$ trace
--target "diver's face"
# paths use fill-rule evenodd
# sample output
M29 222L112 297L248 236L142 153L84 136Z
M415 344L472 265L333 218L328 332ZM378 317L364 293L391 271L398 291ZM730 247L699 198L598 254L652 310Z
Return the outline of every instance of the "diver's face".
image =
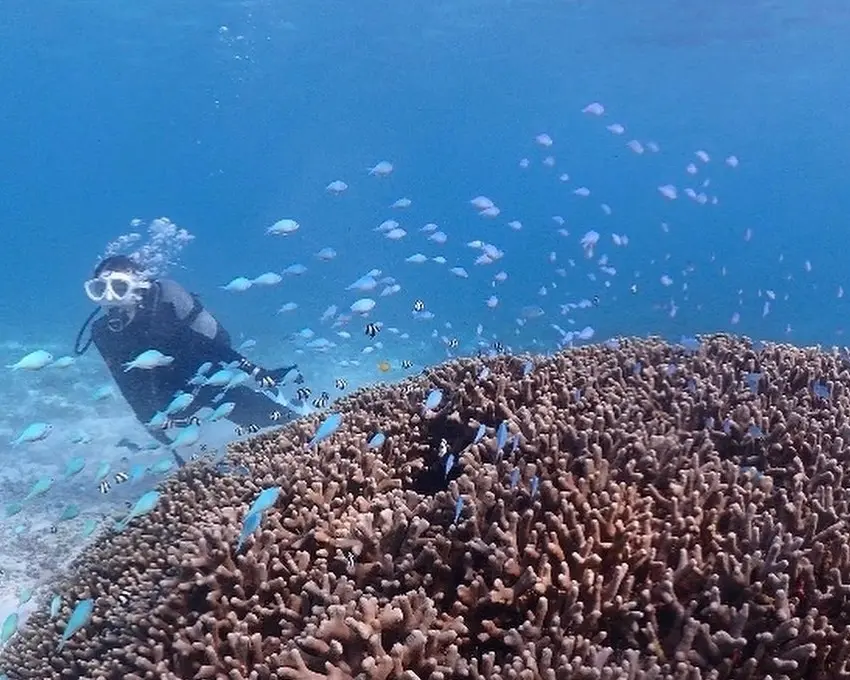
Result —
M133 273L104 271L99 276L85 282L84 287L86 293L90 300L104 307L132 308L136 306L141 298L141 292L150 286L149 282Z

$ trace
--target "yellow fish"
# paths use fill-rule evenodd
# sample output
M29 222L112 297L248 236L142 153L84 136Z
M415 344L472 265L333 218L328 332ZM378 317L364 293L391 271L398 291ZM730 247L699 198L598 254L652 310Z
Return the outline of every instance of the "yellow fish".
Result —
M377 365L378 370L385 373L391 370L391 365L388 361L384 360L380 362Z

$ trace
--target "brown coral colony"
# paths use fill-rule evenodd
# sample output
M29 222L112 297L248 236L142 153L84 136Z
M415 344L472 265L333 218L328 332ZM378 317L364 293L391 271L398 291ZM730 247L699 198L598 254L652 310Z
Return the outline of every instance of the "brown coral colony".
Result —
M164 484L158 508L122 533L103 536L73 566L65 584L66 600L96 598L91 622L57 652L63 622L37 613L0 654L0 665L11 678L378 680L680 678L850 678L850 547L847 542L850 373L839 354L779 345L755 347L746 339L715 335L691 350L650 338L566 350L525 369L526 360L508 356L452 361L415 380L361 391L333 405L344 416L340 430L314 448L306 446L322 417L307 419L231 447L230 457L252 474L231 476L197 463ZM236 548L246 510L260 490L279 485L281 495L240 552ZM423 400L436 387L445 397L433 412L422 410ZM496 433L502 421L519 445L499 447ZM365 444L380 429L387 437L380 449ZM456 462L440 455L441 439Z

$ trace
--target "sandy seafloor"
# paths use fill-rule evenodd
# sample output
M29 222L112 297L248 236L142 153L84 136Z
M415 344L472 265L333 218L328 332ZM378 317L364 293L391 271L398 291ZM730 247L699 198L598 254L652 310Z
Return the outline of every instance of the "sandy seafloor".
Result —
M12 371L5 367L34 349L46 349L57 358L69 353L67 345L23 345L11 341L0 346L0 365L5 377L0 386L0 462L0 622L17 609L21 626L33 609L50 606L62 568L117 519L124 517L134 502L165 477L149 473L134 482L114 483L115 472L128 472L136 464L149 465L172 456L168 449L157 444L137 421L115 387L101 359L94 347L67 368L46 367L38 371ZM290 360L296 360L314 397L326 390L333 399L365 385L402 379L423 370L419 360L407 370L400 369L401 359L387 357L381 346L369 355L359 349L338 346L326 354L290 350ZM236 439L235 426L227 420L203 425L201 439L187 453L212 458L225 454L227 442ZM12 447L11 443L28 424L38 421L50 423L54 428L45 440ZM53 476L54 484L45 494L24 502L36 480ZM103 462L109 462L109 492L102 494L95 477ZM77 455L85 458L85 469L69 479L65 475L66 464ZM79 505L79 515L72 520L58 521L68 504ZM136 453L117 445L124 437L143 448ZM15 502L23 502L23 510L9 518L6 507ZM393 370L382 374L376 367L378 361L390 360ZM97 521L97 528L88 538L83 534L87 520ZM20 592L31 588L32 600L19 607ZM333 383L342 376L348 382L344 392L337 389ZM96 400L94 395L112 384L108 397ZM294 393L295 385L284 388L284 396ZM269 361L268 366L285 365L287 361ZM261 358L248 351L253 360L260 362Z

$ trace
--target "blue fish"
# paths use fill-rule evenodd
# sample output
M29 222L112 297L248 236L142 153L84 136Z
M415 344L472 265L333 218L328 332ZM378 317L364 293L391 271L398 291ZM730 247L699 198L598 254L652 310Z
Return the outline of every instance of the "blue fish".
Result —
M764 434L760 427L756 425L751 425L748 429L748 433L753 439L763 438Z
M524 364L523 369L523 377L527 376L532 370L533 370L534 366L533 362L529 360Z
M520 472L518 468L514 468L511 473L510 478L510 488L515 489L517 485L519 480Z
M367 445L369 449L378 449L382 447L386 440L385 436L382 432L378 432L370 439Z
M539 478L536 474L531 480L531 497L534 498L538 492L539 484Z
M700 349L702 343L695 337L691 337L683 335L682 334L679 345L680 343L687 352L694 352Z
M488 378L490 374L490 370L488 367L484 367L479 373L477 377L478 381L483 381L487 379Z
M147 514L155 508L160 498L160 493L156 491L149 491L142 496L135 504L125 518L116 524L116 531L122 531L128 524L133 519Z
M486 432L486 427L484 424L480 424L474 438L473 445L478 443L482 439Z
M18 614L14 612L7 616L0 630L0 643L5 643L9 641L16 632L18 627Z
M455 510L453 522L455 524L457 524L462 512L464 505L464 500L462 496L459 496L456 501L455 506Z
M578 388L574 388L572 394L574 401L577 403L581 400L582 394L581 390Z
M812 390L815 396L823 399L828 400L830 396L830 391L828 387L824 382L820 381L815 381L812 385Z
M56 617L61 609L62 599L60 595L56 594L52 599L50 605L50 618L52 619Z
M516 433L512 438L512 442L511 455L515 454L519 447L520 441L520 434Z
M247 514L261 513L274 506L280 495L282 489L278 486L265 489L259 494L250 507Z
M444 468L444 473L447 478L451 470L454 466L455 461L455 457L453 453L449 453L446 457Z
M424 410L429 411L436 409L441 403L443 398L443 394L441 390L437 389L433 389L427 396L424 405Z
M86 463L85 458L81 456L76 456L67 462L65 470L65 477L68 478L72 477L82 471Z
M327 417L319 427L307 446L312 446L317 444L330 436L336 432L340 426L342 421L342 415L339 413L332 413Z
M179 392L172 400L166 408L164 413L167 415L173 415L184 410L193 402L195 397L192 393L183 392Z
M496 439L497 453L501 452L505 445L506 444L508 435L507 422L503 420L498 427L496 435Z
M236 552L241 551L242 547L249 536L251 536L257 529L260 525L263 513L259 512L249 513L244 518L242 527L237 545Z
M109 462L102 462L98 468L95 475L95 482L98 483L104 479L108 474L110 470L111 466Z
M53 431L53 425L42 422L36 422L27 426L11 443L12 446L17 446L23 443L29 443L43 440Z
M60 651L69 639L79 630L87 624L91 617L94 605L94 601L91 597L77 603L67 623L58 647Z
M762 373L747 373L744 377L745 382L750 390L757 393L759 390L759 384L762 378Z

